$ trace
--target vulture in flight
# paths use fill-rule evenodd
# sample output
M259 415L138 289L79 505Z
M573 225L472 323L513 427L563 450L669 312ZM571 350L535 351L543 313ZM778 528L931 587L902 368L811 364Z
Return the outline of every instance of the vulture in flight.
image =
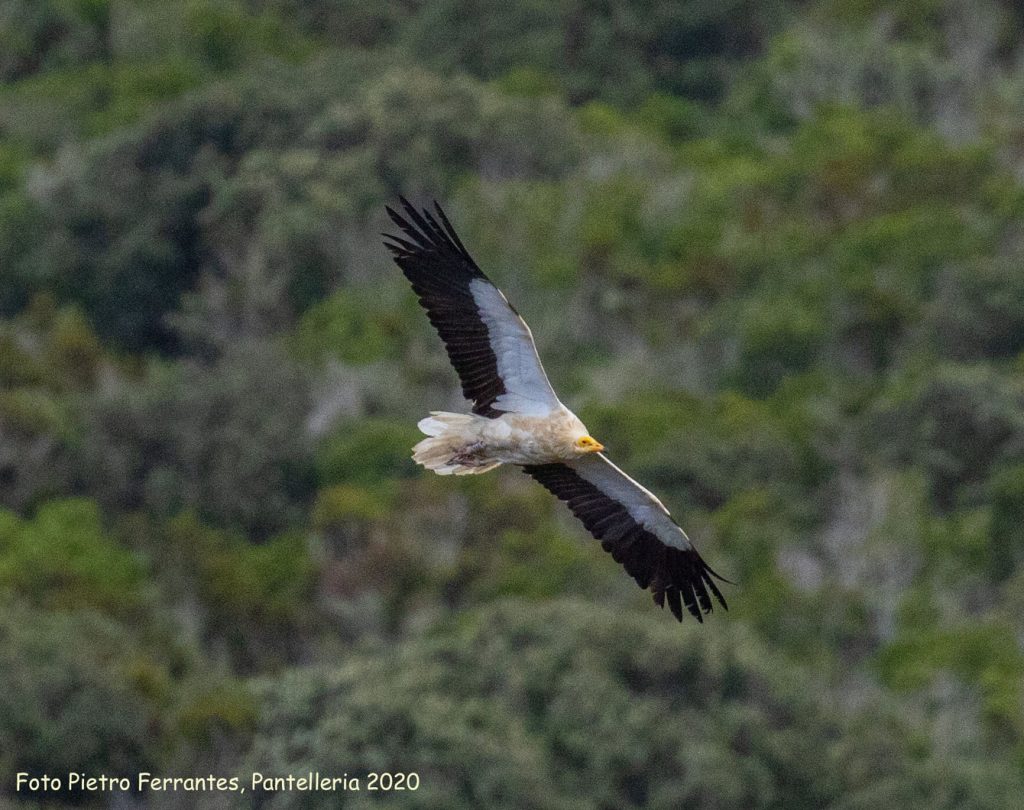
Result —
M480 474L503 464L516 464L566 504L586 528L643 588L651 590L656 603L682 621L683 604L698 621L712 609L712 594L725 609L726 602L714 580L724 580L709 567L660 501L617 467L602 453L604 446L591 436L581 420L560 402L546 376L528 326L497 287L479 269L439 205L419 211L401 197L403 215L388 207L387 212L402 235L383 234L386 246L411 285L444 343L450 360L460 378L464 395L474 403L470 414L435 412L417 424L426 437L413 448L414 461L440 475Z

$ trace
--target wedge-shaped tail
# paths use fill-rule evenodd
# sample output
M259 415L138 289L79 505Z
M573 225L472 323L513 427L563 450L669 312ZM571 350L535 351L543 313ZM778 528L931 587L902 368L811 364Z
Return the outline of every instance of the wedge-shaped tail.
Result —
M417 427L428 437L413 447L413 460L440 475L463 475L484 473L498 466L502 463L479 455L484 445L479 439L480 421L487 421L482 417L471 414L460 414L444 412L432 412L430 416L420 421Z

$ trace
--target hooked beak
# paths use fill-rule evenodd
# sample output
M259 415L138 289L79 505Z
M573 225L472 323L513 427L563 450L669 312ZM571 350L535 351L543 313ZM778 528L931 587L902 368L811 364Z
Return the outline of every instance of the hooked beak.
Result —
M599 452L603 450L605 446L590 436L584 436L577 441L577 445L583 452Z

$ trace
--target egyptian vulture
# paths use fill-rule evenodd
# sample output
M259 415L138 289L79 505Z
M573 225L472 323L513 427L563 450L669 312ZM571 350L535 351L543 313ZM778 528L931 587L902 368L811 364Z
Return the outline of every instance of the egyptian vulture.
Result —
M651 588L655 602L663 608L666 601L675 618L682 621L682 604L699 620L712 609L711 592L724 609L727 605L713 578L722 579L704 562L685 533L655 496L615 466L601 451L605 447L591 436L581 420L560 402L548 381L527 324L477 266L441 209L418 211L402 197L403 216L388 206L387 213L403 235L383 234L387 248L411 285L445 345L449 359L461 379L463 394L474 403L470 414L434 412L417 425L427 437L413 448L414 461L440 475L484 473L502 464L516 464L564 502L585 527L644 589Z

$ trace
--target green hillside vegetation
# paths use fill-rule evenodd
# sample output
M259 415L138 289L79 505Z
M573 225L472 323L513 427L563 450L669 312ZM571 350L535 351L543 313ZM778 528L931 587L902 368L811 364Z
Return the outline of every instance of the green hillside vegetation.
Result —
M1024 21L1013 2L825 0L365 4L344 0L8 0L0 10L0 684L0 806L35 807L40 797L14 793L14 773L200 774L418 772L418 791L345 795L345 806L543 808L1011 808L1024 796ZM529 321L554 386L621 466L662 497L727 585L730 610L681 627L651 602L551 496L512 468L469 480L431 476L410 461L416 422L430 410L462 408L456 377L416 300L379 241L397 194L441 202L479 263ZM258 798L261 808L338 807L338 795L279 792ZM147 795L153 807L231 806L229 795ZM108 796L48 796L59 805L107 806Z

